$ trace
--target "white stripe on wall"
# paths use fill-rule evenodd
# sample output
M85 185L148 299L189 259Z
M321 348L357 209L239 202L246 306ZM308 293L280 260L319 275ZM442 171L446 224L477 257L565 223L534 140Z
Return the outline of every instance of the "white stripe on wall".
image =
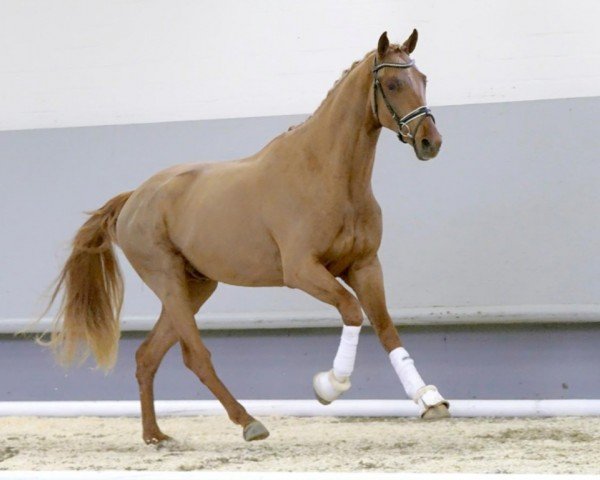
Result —
M29 2L6 0L0 3L2 62L0 73L0 130L152 122L311 113L344 69L376 46L379 35L386 29L393 41L403 41L415 26L421 34L414 58L430 79L428 94L431 105L445 105L593 96L600 95L600 44L597 40L597 20L600 14L600 3L594 0L517 0L497 2L466 0L416 2L407 0L348 0L342 3L335 0L282 0L198 2L171 2L167 0L128 2L116 0Z
M258 416L284 416L307 417L325 416L392 417L419 417L419 407L411 400L339 400L325 407L314 400L240 400L247 410ZM535 417L558 416L600 416L600 399L538 400L449 400L451 414L455 417ZM0 416L40 416L63 417L93 416L108 417L140 417L140 401L40 401L24 402L0 402ZM216 400L164 400L155 402L156 412L161 416L226 415L222 405Z
M390 311L395 324L399 326L442 325L562 323L581 323L600 322L600 305L522 305L518 306L453 307L415 308ZM275 329L282 328L289 329L339 327L341 323L340 317L332 312L252 312L248 313L211 313L199 315L197 321L199 328L204 330L261 329ZM0 334L10 334L24 331L35 333L49 331L53 319L46 317L36 324L31 319L21 318L12 318L0 319ZM121 331L146 331L151 329L158 318L154 316L125 316L121 321Z

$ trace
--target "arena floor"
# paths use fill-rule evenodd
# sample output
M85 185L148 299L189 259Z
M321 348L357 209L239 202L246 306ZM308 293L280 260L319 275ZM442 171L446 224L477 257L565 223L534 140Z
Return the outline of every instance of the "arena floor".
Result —
M269 417L261 419L271 431L271 437L264 442L244 443L239 429L222 416L163 418L160 422L164 431L176 439L163 447L147 446L141 441L139 420L134 418L67 418L7 417L0 419L0 470L138 470L319 471L387 471L428 472L594 474L600 473L600 417L562 418L501 418L453 419L434 422L400 418L315 418Z

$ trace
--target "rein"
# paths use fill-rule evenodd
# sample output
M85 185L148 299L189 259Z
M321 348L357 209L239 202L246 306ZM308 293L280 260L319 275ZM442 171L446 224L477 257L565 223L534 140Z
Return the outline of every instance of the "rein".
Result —
M377 76L377 72L381 69L386 68L399 68L403 69L412 67L415 61L411 59L406 63L383 63L377 64L377 59L375 55L372 72L374 76L373 79L373 111L380 124L378 111L377 92L380 91L383 101L392 117L398 127L398 131L397 136L402 143L407 143L406 138L411 139L414 148L414 137L425 118L431 117L435 123L435 119L429 108L424 105L417 108L402 117L398 115L386 96L383 88ZM414 133L411 133L411 129L409 123L418 118L421 118L414 129Z

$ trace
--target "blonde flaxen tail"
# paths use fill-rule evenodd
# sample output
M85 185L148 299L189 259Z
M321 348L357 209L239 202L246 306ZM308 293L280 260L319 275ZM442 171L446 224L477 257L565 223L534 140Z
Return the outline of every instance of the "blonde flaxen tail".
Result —
M90 214L90 217L77 232L72 243L72 251L58 278L49 303L49 308L63 291L63 295L59 310L55 318L49 344L54 351L59 362L66 365L78 360L84 360L91 352L100 368L107 371L114 366L117 356L120 333L119 316L123 300L124 289L122 277L113 246L117 218L132 192L125 192L113 198L100 208Z

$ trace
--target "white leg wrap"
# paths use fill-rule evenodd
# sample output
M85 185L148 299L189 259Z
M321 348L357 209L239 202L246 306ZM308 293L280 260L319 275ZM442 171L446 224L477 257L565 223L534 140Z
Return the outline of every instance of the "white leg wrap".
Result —
M423 412L431 407L441 403L448 404L445 400L433 385L426 385L414 365L414 361L402 346L389 353L390 360L406 392L407 396L420 406Z
M350 326L344 325L343 328L339 346L333 364L333 371L335 376L339 379L349 378L353 371L361 326Z
M389 357L393 367L397 374L405 390L408 397L416 401L417 390L425 386L425 384L414 365L414 361L403 347L399 347L390 352Z
M344 325L338 349L333 364L333 369L327 372L321 372L315 375L313 379L313 387L320 400L324 403L330 403L336 399L351 387L350 378L353 371L361 326L348 326Z

